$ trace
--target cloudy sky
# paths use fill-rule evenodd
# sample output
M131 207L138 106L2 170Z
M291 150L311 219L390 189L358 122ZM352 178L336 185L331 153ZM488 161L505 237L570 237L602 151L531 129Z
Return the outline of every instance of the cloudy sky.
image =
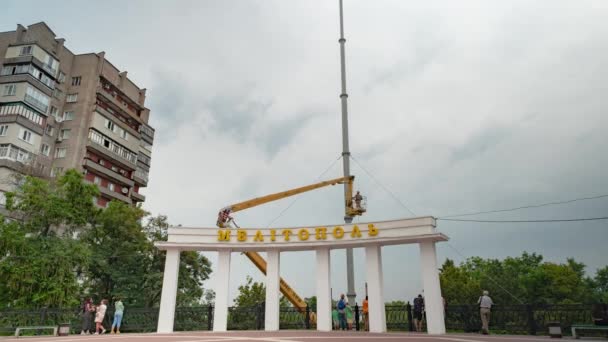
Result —
M379 1L345 0L350 136L357 185L368 197L369 212L365 222L413 216L385 188L417 215L441 216L607 194L608 129L608 1ZM314 182L329 167L323 178L339 177L341 145L339 86L338 1L316 0L282 1L37 1L3 1L0 15L0 31L14 30L17 23L27 25L44 20L74 53L106 51L106 57L140 86L148 88L148 106L152 111L151 123L156 129L153 163L145 208L155 214L166 214L175 225L214 226L218 208L237 201ZM563 262L570 256L587 264L590 275L607 263L608 221L595 221L552 224L483 224L440 221L438 228L452 239L438 247L440 261L475 256L499 258L519 255L524 251L542 253L548 261ZM330 188L303 195L281 216L277 217L293 200L278 202L237 214L242 226L283 226L341 222L341 189ZM411 245L383 248L386 300L410 299L421 290L418 247ZM608 198L471 218L481 219L552 219L607 216ZM281 274L303 296L314 296L314 255L308 251L282 255ZM241 255L233 255L232 293L248 274L261 281L260 273ZM344 250L332 251L333 293L346 291ZM355 250L357 292L362 295L365 279L363 250ZM213 277L206 286L213 288Z

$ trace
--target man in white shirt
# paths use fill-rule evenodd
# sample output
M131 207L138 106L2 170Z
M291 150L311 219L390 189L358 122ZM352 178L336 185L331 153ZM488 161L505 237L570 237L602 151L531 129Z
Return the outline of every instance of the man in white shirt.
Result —
M483 295L479 298L478 303L480 307L480 312L482 323L482 333L486 335L489 333L489 329L490 315L492 305L494 304L489 296L489 292L484 290Z

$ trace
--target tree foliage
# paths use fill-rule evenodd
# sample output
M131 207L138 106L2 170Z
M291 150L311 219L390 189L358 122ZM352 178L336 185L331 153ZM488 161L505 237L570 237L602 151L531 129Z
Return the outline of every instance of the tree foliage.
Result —
M100 194L97 186L85 183L81 174L74 170L69 170L56 180L46 180L28 176L21 178L17 190L6 194L7 201L6 208L15 220L0 220L0 301L0 307L28 308L73 306L79 302L82 296L93 296L97 299L119 296L131 306L154 306L159 304L164 266L165 253L156 249L153 242L166 240L168 225L166 216L151 217L145 227L141 225L146 214L142 209L119 202L110 202L108 208L101 210L94 205L93 197ZM211 272L210 263L205 257L195 252L184 252L181 256L178 303L191 305L202 302L203 291L202 285Z
M476 302L482 290L489 290L494 302L505 304L588 303L598 299L607 292L601 289L603 270L599 270L595 279L585 277L585 265L577 262L573 259L568 259L566 263L560 264L544 261L542 256L535 254L524 253L518 257L509 257L502 260L493 259L471 258L457 266L452 260L446 260L441 269L440 277L443 296L450 303L468 304Z

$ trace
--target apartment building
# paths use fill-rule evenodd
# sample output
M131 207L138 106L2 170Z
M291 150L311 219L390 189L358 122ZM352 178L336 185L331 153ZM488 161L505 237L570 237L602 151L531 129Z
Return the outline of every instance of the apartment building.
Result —
M147 185L151 161L151 152L155 130L148 125L150 110L145 107L146 89L140 88L127 77L127 71L121 71L107 60L104 52L79 54L72 53L65 45L65 40L58 37L43 21L26 27L17 24L16 31L0 32L0 202L4 200L4 193L15 188L13 173L30 174L42 177L56 177L67 169L74 168L82 172L87 182L97 184L101 193L95 203L104 208L110 200L118 200L131 204L146 201L140 190Z

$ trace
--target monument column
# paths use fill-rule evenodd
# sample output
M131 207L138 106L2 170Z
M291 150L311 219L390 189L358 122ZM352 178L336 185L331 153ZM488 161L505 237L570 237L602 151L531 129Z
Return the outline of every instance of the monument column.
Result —
M427 323L427 330L429 334L445 334L446 330L445 327L443 302L440 285L435 243L434 241L426 241L420 243L420 254L423 285L425 298L424 297Z
M330 267L330 250L327 248L316 249L316 285L317 307L317 331L332 331L332 321L331 312L332 310L331 303Z
M383 295L383 274L382 267L381 246L377 245L365 247L366 267L366 271L368 286L369 319L370 331L371 332L381 333L386 332L386 322L385 307Z
M266 284L265 320L265 331L279 331L280 291L280 252L277 250L267 251L267 261Z
M216 291L216 295L214 307L213 326L213 332L222 332L227 331L228 303L230 279L230 270L231 250L220 250L218 253L218 277L215 290Z
M180 253L178 249L173 248L171 249L167 249L166 256L161 297L157 329L158 333L173 333L177 288L179 271Z

